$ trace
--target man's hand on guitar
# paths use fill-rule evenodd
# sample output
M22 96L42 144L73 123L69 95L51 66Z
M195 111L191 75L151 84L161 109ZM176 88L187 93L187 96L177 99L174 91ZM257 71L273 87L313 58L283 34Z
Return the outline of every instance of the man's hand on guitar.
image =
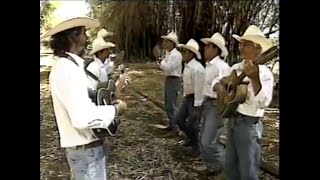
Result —
M219 82L214 85L212 90L216 92L217 92L218 88L222 86L227 86L230 81L229 76L225 77L223 77Z
M244 63L244 73L251 79L255 79L259 78L259 69L257 65L253 64L253 62L249 60L245 60Z
M120 75L116 83L116 89L118 93L118 94L128 87L129 85L130 83L131 85L131 80L129 76L126 74L120 74Z
M227 85L229 82L230 80L228 75L227 77L223 77L220 81L221 84L223 85Z
M259 76L259 70L258 66L253 64L252 61L245 61L244 68L244 72L251 80L252 86L254 91L254 95L257 95L260 91L262 87Z
M120 100L116 100L115 105L117 109L117 114L120 115L124 113L127 108L127 105L124 101Z
M212 90L215 92L218 92L216 91L220 88L219 87L223 86L223 83L219 82L214 85Z

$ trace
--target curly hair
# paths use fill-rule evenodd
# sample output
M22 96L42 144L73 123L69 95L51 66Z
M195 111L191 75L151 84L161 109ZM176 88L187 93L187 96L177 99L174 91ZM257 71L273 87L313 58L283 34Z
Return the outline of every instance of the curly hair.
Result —
M71 46L71 42L69 40L70 37L80 36L84 27L82 26L78 27L75 27L58 33L52 36L51 40L50 41L50 46L53 51L54 56L58 56L62 53L68 51L70 51Z

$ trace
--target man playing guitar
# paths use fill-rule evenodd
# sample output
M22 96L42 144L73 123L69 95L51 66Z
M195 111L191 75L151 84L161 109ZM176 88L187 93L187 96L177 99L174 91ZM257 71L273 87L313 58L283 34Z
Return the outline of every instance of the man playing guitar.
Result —
M54 26L48 31L42 34L40 38L52 37L50 45L53 50L56 59L51 71L49 78L50 89L53 103L54 111L59 131L61 147L65 148L68 162L72 176L75 180L88 179L94 179L107 180L105 148L103 140L94 137L92 133L92 128L98 128L107 129L110 124L118 114L122 114L126 108L126 103L120 100L118 100L116 105L110 105L96 106L91 100L88 95L87 77L84 68L83 59L77 55L83 48L87 39L85 32L85 28L94 28L100 25L97 20L86 17L78 17L76 18L68 19Z
M263 117L265 109L270 103L272 99L273 85L273 75L267 66L263 65L255 65L255 61L259 55L271 48L273 46L270 40L266 38L258 27L251 25L245 32L243 36L232 35L236 40L240 42L240 56L243 61L232 66L230 70L236 70L237 74L243 71L247 77L243 80L248 82L247 89L247 95L245 101L237 107L236 113L232 115L228 122L228 138L226 148L225 171L229 180L258 180L258 171L260 166L261 144L261 127L262 125L260 119ZM219 93L218 89L219 83L212 84L213 90ZM225 78L219 82L224 83Z

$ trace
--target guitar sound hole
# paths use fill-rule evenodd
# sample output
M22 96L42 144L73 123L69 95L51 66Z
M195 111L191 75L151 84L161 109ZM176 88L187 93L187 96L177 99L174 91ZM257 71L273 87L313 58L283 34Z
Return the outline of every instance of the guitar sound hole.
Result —
M229 85L227 85L227 93L230 94L231 92L231 86Z

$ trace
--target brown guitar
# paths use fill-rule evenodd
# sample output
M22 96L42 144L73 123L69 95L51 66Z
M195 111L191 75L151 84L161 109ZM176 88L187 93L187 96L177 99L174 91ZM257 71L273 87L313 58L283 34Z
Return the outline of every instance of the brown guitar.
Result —
M217 88L217 105L219 116L225 118L229 118L235 113L238 106L240 104L244 103L246 99L247 95L247 88L248 82L243 82L243 80L246 76L244 72L242 72L238 77L236 70L231 71L231 75L226 78L222 79L220 83ZM274 46L259 56L256 61L253 62L257 65L262 64L263 64L271 60L276 57L279 51L279 49L275 46Z

